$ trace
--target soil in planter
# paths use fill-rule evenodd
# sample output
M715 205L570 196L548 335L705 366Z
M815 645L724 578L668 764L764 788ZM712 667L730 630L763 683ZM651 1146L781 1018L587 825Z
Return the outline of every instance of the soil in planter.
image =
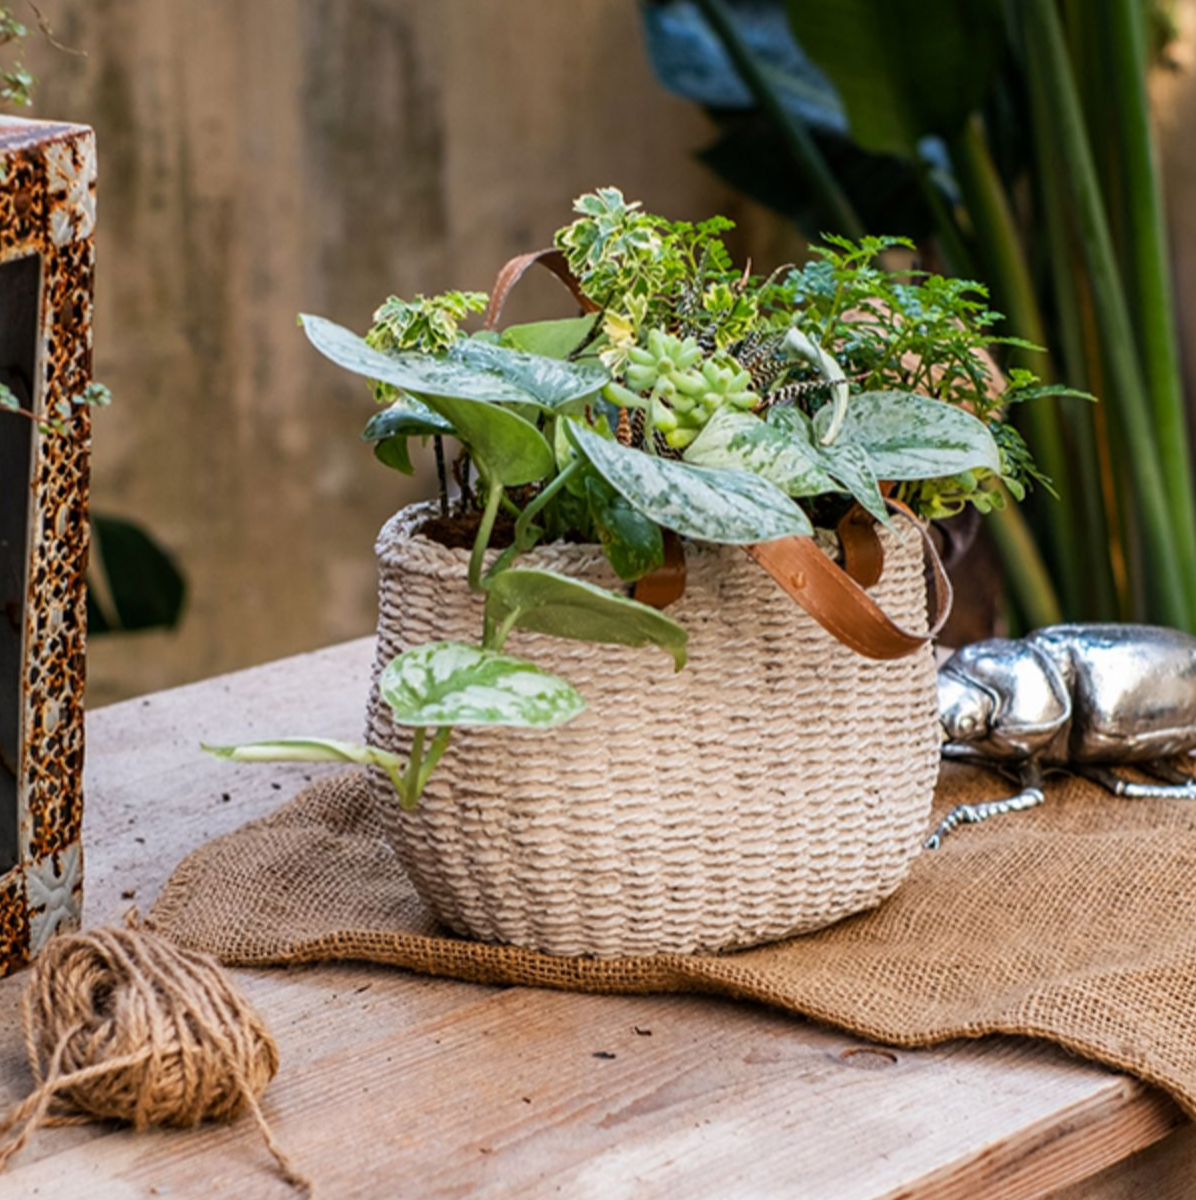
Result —
M481 513L477 511L453 512L447 515L434 514L428 517L415 529L415 533L450 549L472 549L481 520ZM493 549L504 549L512 544L514 529L514 520L505 514L500 514L496 520L488 545ZM561 540L573 544L585 544L585 540L576 533L570 533Z

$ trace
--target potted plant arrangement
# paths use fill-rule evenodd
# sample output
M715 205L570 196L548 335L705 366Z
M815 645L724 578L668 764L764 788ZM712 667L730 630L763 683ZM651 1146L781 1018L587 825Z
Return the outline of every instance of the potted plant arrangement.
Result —
M1044 393L1028 371L1001 378L984 350L999 340L981 286L931 275L890 275L877 260L902 239L825 240L807 266L760 277L734 267L722 240L730 221L668 222L606 188L582 197L553 249L508 263L490 299L485 330L467 337L458 322L488 302L477 292L386 301L365 339L316 316L302 318L309 341L331 360L369 380L382 407L364 429L382 463L410 473L409 439L436 438L442 498L401 511L381 532L379 650L365 746L308 737L211 749L234 760L341 760L369 764L397 856L437 918L461 934L569 955L714 950L759 943L819 927L877 903L897 887L923 841L937 771L939 738L926 578L937 579L931 608L943 609L945 579L927 570L924 520L1020 495L1036 475L1024 442L1001 417L1010 402ZM573 289L583 316L497 328L506 293L533 263L547 265ZM450 466L441 438L461 444Z

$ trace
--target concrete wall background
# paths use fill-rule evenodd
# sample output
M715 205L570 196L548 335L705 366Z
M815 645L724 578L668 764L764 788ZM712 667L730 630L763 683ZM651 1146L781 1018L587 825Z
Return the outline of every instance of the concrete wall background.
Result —
M690 156L711 134L701 114L657 88L644 58L634 5L627 0L213 0L59 0L44 7L61 42L88 52L86 60L65 55L33 36L26 62L40 78L33 116L86 122L96 127L100 154L97 372L117 401L95 421L94 507L142 521L177 555L190 581L190 604L180 632L93 639L89 701L94 704L368 633L374 622L373 535L392 509L431 486L427 474L414 486L376 464L356 438L372 406L361 386L310 352L294 321L297 311L315 311L362 330L385 295L487 287L506 257L546 243L579 192L610 182L673 217L735 216L759 262L785 261L788 234L716 184ZM568 301L547 278L515 297L511 316L565 314Z

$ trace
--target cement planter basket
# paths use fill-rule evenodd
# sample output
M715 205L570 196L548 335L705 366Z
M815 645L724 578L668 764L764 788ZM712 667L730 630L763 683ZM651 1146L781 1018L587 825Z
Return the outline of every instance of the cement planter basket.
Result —
M940 758L934 663L930 646L893 661L868 660L840 643L804 612L742 548L689 545L687 590L668 612L689 630L689 664L678 674L660 651L578 643L515 631L507 649L571 680L587 700L587 711L568 725L544 732L461 728L415 810L402 812L388 777L373 769L373 783L399 861L438 920L461 935L564 955L617 955L726 950L809 932L879 903L899 886L925 835ZM431 507L420 505L402 511L385 526L377 543L381 598L376 675L393 656L427 641L474 638L482 622L482 602L466 585L467 551L446 548L417 533ZM881 530L886 565L871 595L895 620L914 630L927 627L922 541L914 529ZM619 584L597 546L554 544L537 548L520 561L616 589ZM405 751L410 733L394 725L375 688L369 705L368 740L376 746Z

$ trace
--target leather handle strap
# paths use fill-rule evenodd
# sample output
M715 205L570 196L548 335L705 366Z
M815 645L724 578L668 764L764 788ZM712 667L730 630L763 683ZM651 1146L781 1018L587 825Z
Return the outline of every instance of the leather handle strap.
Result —
M665 529L663 533L664 562L662 566L637 581L633 591L633 598L639 602L661 610L681 598L685 591L687 579L687 568L683 541L674 531Z
M598 311L599 306L583 293L579 282L570 269L562 250L550 247L511 258L500 271L491 294L484 320L484 329L491 330L496 327L509 294L532 266L540 265L561 280L577 301L584 312L589 313Z
M929 570L930 624L926 633L913 633L894 622L851 575L825 555L809 537L793 537L747 546L747 551L807 613L839 641L861 655L878 660L889 660L909 655L927 644L942 629L952 606L952 589L940 558L925 526L902 505L889 499L889 511L914 525L922 539Z

